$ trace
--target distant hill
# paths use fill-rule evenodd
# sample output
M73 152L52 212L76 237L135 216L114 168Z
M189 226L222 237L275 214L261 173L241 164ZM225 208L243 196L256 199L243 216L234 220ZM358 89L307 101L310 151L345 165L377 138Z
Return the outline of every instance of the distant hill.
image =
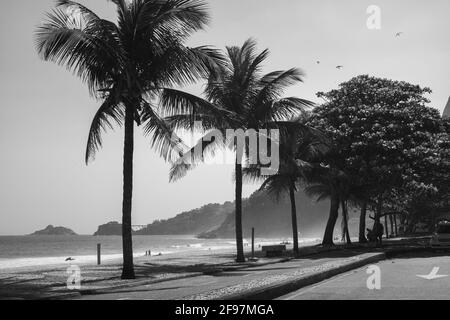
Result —
M225 220L228 214L233 210L234 204L231 202L227 202L223 204L209 204L197 209L184 212L170 219L164 220L157 220L140 230L132 232L133 234L140 235L194 235L205 232L211 231L221 225ZM94 234L95 236L106 235L121 235L122 233L121 229L122 225L117 222L109 222L109 223L99 226L98 229Z
M234 219L234 202L227 202L223 204L209 204L197 209L182 213L171 219L155 221L139 231L133 231L134 235L197 235L201 238L235 238ZM255 228L256 237L292 237L290 203L287 197L277 202L268 194L256 191L250 198L243 200L243 230L245 238L249 238L251 234L251 227ZM307 237L322 238L329 212L329 201L317 202L307 196L302 192L298 192L296 198L299 231L301 237ZM117 222L112 222L99 226L95 235L121 235L121 224ZM358 214L351 211L349 222L350 236L358 236ZM339 216L334 235L339 238L341 227L341 216Z
M122 225L117 222L109 222L109 223L102 225L99 226L97 231L94 234L94 236L106 235L107 236L118 235L122 235Z
M256 237L292 237L290 202L288 198L284 198L277 202L268 194L259 192L255 192L250 198L243 201L243 228L244 238L250 238L252 226L255 228ZM322 237L329 211L329 201L319 202L319 203L306 196L303 192L298 192L296 196L297 213L299 230L301 237ZM221 226L210 232L208 232L198 235L202 238L234 238L235 234L235 229L234 214L230 214Z
M234 204L231 202L227 202L223 204L209 204L197 209L181 213L175 217L167 220L158 220L149 225L145 228L135 232L137 235L193 235L213 230L222 224L225 220L227 216L233 209Z
M50 225L45 228L45 229L37 231L31 234L32 235L77 235L75 232L70 229L63 227L55 227L51 225Z

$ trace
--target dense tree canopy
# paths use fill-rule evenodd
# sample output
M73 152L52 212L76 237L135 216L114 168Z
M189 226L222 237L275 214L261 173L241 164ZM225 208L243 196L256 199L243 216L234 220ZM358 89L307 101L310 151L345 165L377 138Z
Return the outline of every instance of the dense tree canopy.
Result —
M326 101L314 110L312 123L317 128L327 133L333 141L331 150L324 160L329 166L344 171L352 185L364 190L368 196L362 199L374 205L379 215L383 203L389 202L395 194L405 196L413 191L429 195L438 192L438 184L443 188L442 179L447 161L444 149L448 136L438 111L427 106L428 99L424 96L432 90L407 83L362 75L340 85L339 89L317 95ZM434 172L430 175L426 175L429 170ZM407 198L403 202L406 207Z

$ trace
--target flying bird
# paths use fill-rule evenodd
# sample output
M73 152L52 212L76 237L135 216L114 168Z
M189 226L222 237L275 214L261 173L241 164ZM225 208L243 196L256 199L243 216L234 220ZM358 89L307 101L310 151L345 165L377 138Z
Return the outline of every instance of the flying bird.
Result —
M64 261L73 261L76 260L71 257L69 257Z
M344 67L341 65L337 66L336 68L340 70L341 69Z
M398 37L399 37L404 33L402 32L397 32L395 36Z

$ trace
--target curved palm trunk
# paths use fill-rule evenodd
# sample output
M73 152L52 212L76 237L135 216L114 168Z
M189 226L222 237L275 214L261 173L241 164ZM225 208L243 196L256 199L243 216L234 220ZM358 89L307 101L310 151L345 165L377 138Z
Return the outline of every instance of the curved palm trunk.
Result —
M298 254L299 252L298 237L298 233L297 216L296 209L295 196L294 183L292 180L289 189L290 198L291 206L292 227L293 235L293 248L294 254Z
M343 218L344 228L344 232L347 244L351 244L351 241L349 233L348 224L348 210L346 201L342 200L341 202Z
M236 179L235 194L235 225L236 239L237 253L237 257L236 262L245 262L244 252L243 247L243 241L242 218L242 165L236 161L235 170Z
M368 242L366 236L365 237L366 227L366 220L367 206L367 202L363 202L361 206L360 218L359 225L359 242L362 243L366 243Z
M329 216L324 235L322 245L326 246L330 246L334 245L333 240L333 234L336 223L338 216L339 202L339 198L335 190L332 190L330 198L330 211Z
M122 219L122 232L123 254L123 262L122 279L134 279L135 277L133 261L132 233L131 217L132 205L133 170L134 133L134 113L132 107L126 107L125 122L124 149L123 176L123 196Z

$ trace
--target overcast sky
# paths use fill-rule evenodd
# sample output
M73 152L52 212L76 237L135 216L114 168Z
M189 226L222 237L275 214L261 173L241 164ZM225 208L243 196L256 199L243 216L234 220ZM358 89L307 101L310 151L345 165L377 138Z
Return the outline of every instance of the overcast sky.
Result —
M104 135L104 147L93 164L86 168L84 162L84 152L90 122L98 106L78 79L62 68L39 60L33 45L33 31L55 2L49 0L4 1L0 15L0 90L1 94L0 123L0 234L6 235L30 233L49 224L66 226L81 234L92 234L99 224L121 219L122 183L122 129ZM450 94L450 63L449 59L450 1L446 0L330 1L318 0L209 0L213 20L209 28L193 37L190 45L214 45L222 49L225 45L239 45L249 37L257 39L261 50L267 47L272 51L265 72L299 66L307 73L306 82L287 93L318 102L315 93L332 89L340 83L360 74L365 74L407 81L432 88L431 106L442 111ZM201 166L179 183L168 184L168 166L152 152L145 140L137 130L135 160L133 224L144 224L213 202L233 200L232 166ZM81 1L107 19L114 19L114 6L105 0ZM381 8L381 30L369 30L365 24L369 16L366 12L368 6L373 4ZM256 186L247 186L244 191L247 197ZM336 70L336 65L344 65L343 70ZM405 32L399 37L395 37L396 32ZM193 93L200 93L197 88L192 88Z

